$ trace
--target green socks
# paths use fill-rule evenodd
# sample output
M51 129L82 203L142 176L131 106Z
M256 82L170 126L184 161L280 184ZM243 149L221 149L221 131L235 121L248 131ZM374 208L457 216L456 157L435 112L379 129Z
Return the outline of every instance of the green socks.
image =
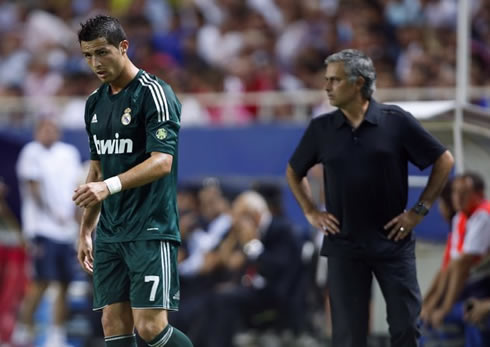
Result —
M169 324L166 328L151 341L146 343L150 347L193 347L193 345L189 338L183 333L179 330L173 327Z
M135 334L131 334L129 335L121 335L115 336L105 337L105 343L106 347L137 347Z

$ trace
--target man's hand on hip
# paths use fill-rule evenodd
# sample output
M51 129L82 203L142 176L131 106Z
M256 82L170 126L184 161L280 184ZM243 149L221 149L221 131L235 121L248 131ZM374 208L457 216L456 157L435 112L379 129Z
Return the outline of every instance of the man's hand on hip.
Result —
M400 214L388 222L384 227L385 230L389 230L388 239L393 239L394 241L398 241L403 239L409 235L415 227L415 226L419 224L424 217L420 215L411 210L407 210Z
M326 234L336 234L340 232L339 227L339 222L337 218L332 214L325 211L320 211L316 209L310 212L304 214L305 215L310 224L316 228L322 230Z

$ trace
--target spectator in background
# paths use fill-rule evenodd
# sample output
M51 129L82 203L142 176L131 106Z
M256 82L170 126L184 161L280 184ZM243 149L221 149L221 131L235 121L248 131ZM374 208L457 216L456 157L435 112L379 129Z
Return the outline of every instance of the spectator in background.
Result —
M208 235L201 225L201 217L199 211L198 194L200 187L196 185L188 184L180 187L177 196L177 202L179 210L179 221L181 237L182 241L179 250L179 270L181 289L180 288L181 297L186 299L181 303L179 311L171 312L169 316L169 320L173 326L181 330L193 341L195 347L203 346L199 335L201 330L202 322L208 318L205 312L205 305L209 291L212 287L212 278L202 273L201 274L207 245L206 239Z
M277 217L284 217L285 213L283 205L283 197L280 185L276 183L270 182L263 182L259 181L252 184L252 189L257 192L266 200L267 204L272 216Z
M206 337L207 347L232 347L232 337L239 331L250 326L254 316L267 310L271 310L279 327L283 329L295 330L297 321L303 319L296 303L302 295L298 290L301 279L301 244L289 223L281 217L272 216L266 202L260 194L252 191L247 191L240 194L234 201L232 207L233 225L231 231L213 254L215 268L225 269L230 273L229 281L219 284L210 298L207 312L213 312L213 319L207 322Z
M25 266L27 258L24 248L24 242L19 224L16 217L7 204L6 197L8 190L6 185L0 177L0 346L9 346L11 336L15 323L18 310L22 299L25 293L27 282L27 274L25 270Z
M489 317L490 311L490 277L489 273L490 267L490 257L487 255L480 263L471 270L468 280L468 286L473 286L477 283L480 288L480 292L483 288L484 291L477 294L479 296L472 296L463 303L463 318L466 323L476 327L481 340L480 346L485 347L490 345L490 321ZM468 343L465 347L470 346ZM473 293L468 294L473 295Z
M460 234L458 226L462 217L461 208L458 204L459 200L456 196L460 191L456 186L462 183L462 177L457 177L448 181L441 193L438 207L445 221L449 224L450 228L443 260L441 268L434 277L430 286L423 300L421 314L422 321L427 321L433 310L439 303L444 292L447 278L447 267L451 258L461 251L462 243L459 242Z
M215 179L208 179L198 193L199 207L201 215L205 224L204 229L207 235L201 246L207 251L214 249L223 239L229 230L231 225L231 221L229 201L224 196L218 181Z
M461 176L460 184L454 184L454 188L458 201L456 206L460 206L465 219L464 226L457 225L459 229L464 227L464 231L456 230L462 243L460 252L452 258L449 264L444 294L437 306L432 312L427 320L434 329L440 328L444 321L450 321L463 322L463 301L470 296L483 297L490 294L486 283L470 283L470 270L474 269L480 261L490 250L490 204L484 197L485 184L481 176L475 173L468 172ZM466 346L482 346L480 334L469 327L464 327L469 329L471 335L465 331L466 339Z
M79 151L73 146L59 141L60 131L52 120L45 118L40 120L35 129L35 140L25 145L20 154L17 164L17 171L21 191L23 232L33 259L34 277L30 285L22 307L17 328L13 336L14 343L25 343L33 340L34 334L34 315L42 297L49 285L56 284L57 288L52 328L47 332L47 346L62 346L66 343L65 325L67 314L67 289L78 270L75 248L78 225L75 219L76 208L71 200L71 196L79 181L81 167Z

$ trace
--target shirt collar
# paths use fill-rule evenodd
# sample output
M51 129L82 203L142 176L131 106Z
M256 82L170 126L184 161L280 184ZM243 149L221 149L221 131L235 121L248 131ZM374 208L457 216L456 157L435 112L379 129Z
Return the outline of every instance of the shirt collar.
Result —
M363 123L365 121L373 125L378 125L379 105L373 98L371 98L369 104L368 108L365 115ZM335 117L334 124L337 129L341 127L341 126L345 124L349 124L345 116L339 108L335 113Z

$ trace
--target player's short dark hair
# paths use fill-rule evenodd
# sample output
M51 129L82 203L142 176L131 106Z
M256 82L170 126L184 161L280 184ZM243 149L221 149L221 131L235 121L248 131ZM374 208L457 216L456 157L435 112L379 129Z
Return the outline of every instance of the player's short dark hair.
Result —
M475 192L483 194L485 189L485 182L481 175L475 172L470 171L465 173L461 176L464 178L469 178L472 182L473 189Z
M105 38L109 44L118 47L120 42L127 39L127 36L118 19L110 16L101 15L97 15L97 16L90 18L84 23L80 23L81 27L78 33L78 39L80 44L82 40L83 41L91 41L100 38Z

